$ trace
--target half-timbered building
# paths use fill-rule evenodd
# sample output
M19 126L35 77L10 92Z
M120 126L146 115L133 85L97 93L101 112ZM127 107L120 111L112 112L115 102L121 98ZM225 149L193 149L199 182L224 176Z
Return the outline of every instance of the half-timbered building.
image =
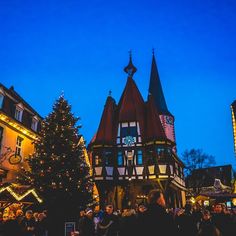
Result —
M133 206L141 201L145 201L150 190L157 188L163 191L170 207L183 206L185 199L185 184L183 171L184 165L177 155L176 148L174 121L174 117L168 110L160 80L156 62L154 54L152 60L151 73L149 85L149 94L145 102L137 86L133 77L137 69L133 66L131 54L128 66L124 70L128 75L126 84L118 104L110 93L107 98L98 129L95 135L89 145L90 154L95 181L98 188L101 203L109 202L114 204L116 208L121 208L129 206Z

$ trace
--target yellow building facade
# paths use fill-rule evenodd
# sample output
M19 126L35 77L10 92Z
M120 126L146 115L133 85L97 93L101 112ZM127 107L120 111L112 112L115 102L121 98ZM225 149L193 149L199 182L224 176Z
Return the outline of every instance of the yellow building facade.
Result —
M5 183L7 182L10 183L14 182L17 175L18 175L22 168L27 169L28 167L26 163L27 158L34 153L34 141L38 139L38 131L40 127L40 122L41 118L39 114L25 101L21 98L19 94L15 91L13 87L8 89L4 85L0 84L0 182Z

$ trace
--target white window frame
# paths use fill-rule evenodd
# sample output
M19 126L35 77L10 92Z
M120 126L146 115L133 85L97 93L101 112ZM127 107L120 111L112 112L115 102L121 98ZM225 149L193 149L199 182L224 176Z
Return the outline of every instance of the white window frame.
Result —
M39 122L37 117L36 116L32 118L31 129L35 131L37 131L38 123Z
M19 105L16 105L15 112L15 119L21 122L22 121L23 111L24 110L21 104L17 104Z
M16 145L16 149L15 154L21 156L22 154L22 143L24 139L20 136L17 136Z

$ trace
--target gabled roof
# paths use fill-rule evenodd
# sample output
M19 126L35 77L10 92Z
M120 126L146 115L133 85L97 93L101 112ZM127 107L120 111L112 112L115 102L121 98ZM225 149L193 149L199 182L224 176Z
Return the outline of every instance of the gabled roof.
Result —
M16 99L17 103L22 103L24 107L26 107L30 112L31 110L32 114L37 116L41 119L42 119L41 115L34 109L15 91L13 86L12 85L9 89L6 87L1 83L0 82L0 87L4 88L2 89L4 90L15 99Z
M108 144L112 144L114 140L113 141L114 137L114 122L116 105L115 100L110 96L108 96L106 101L102 116L100 122L99 126L94 143L100 143L104 144L104 143Z
M25 127L35 132L36 131L32 130L31 123L32 125L32 120L34 117L38 117L40 121L41 120L42 120L42 118L26 101L15 91L13 86L12 85L9 89L4 86L4 85L0 83L0 90L3 91L4 97L2 107L0 107L0 112L4 113L7 116L13 119L17 122L18 122ZM24 109L22 117L22 121L19 121L15 119L15 112L16 106L20 106L24 108ZM37 127L37 133L40 129L40 122L39 123Z
M159 75L155 58L154 53L153 55L152 62L150 79L149 88L149 95L150 93L153 97L155 102L155 105L157 109L160 114L171 115L171 114L168 109L167 106L162 88L162 87Z
M158 112L156 108L154 99L152 95L149 95L148 100L146 106L146 136L147 140L165 140L167 139L162 125L160 120Z
M134 80L130 77L128 77L126 85L118 105L118 122L126 122L137 121L140 123L141 133L143 135L142 131L144 128L144 122L145 104L141 94L138 89Z

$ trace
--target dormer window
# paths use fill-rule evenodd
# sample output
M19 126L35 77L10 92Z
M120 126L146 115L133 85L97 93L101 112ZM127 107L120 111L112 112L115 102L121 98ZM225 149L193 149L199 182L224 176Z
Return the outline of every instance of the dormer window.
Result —
M15 117L18 121L22 121L22 118L23 110L22 110L17 107L16 106Z
M37 131L38 124L38 120L37 117L33 117L32 119L31 128L32 130Z
M0 109L3 107L3 103L4 95L0 93Z
M137 126L136 122L126 122L121 124L120 136L121 136L122 143L127 146L133 146L137 141L138 133Z
M19 121L22 121L23 109L21 107L17 106L16 105L15 114L15 119Z
M130 136L135 137L137 136L137 128L136 126L132 127L131 126L127 127L122 127L121 134L122 137Z

